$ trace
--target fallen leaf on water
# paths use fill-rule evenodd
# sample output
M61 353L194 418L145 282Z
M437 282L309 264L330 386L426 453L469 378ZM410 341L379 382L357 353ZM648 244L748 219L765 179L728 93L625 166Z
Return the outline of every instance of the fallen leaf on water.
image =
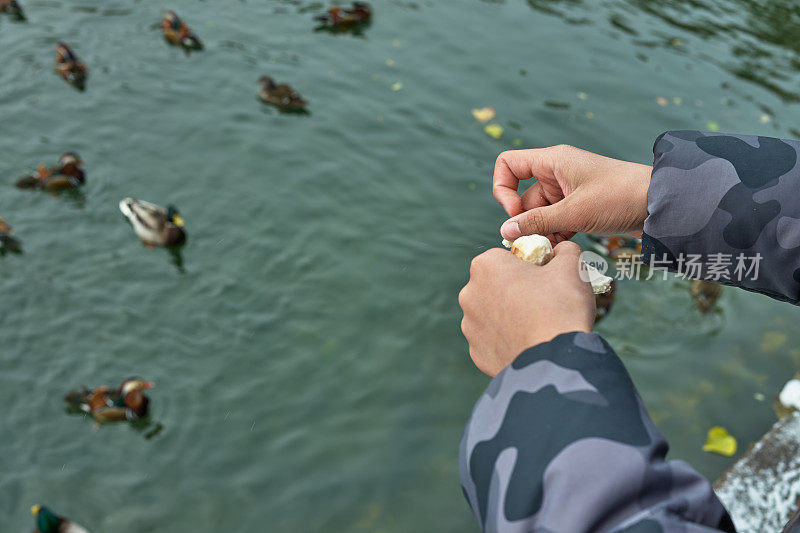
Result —
M487 134L496 139L500 139L504 131L503 127L495 123L487 125L484 129Z
M579 92L578 91L577 96L580 100L586 100L588 97L587 93L583 92Z
M470 182L468 185L468 189L472 191L476 190L477 186L477 184L473 182Z
M403 87L403 86L402 82L399 81L392 84L391 89L393 91L400 91Z
M729 457L735 454L737 449L737 443L735 438L729 434L725 428L719 426L715 426L708 431L707 440L702 449L703 451L715 453Z
M392 67L395 66L395 63L393 59L389 58L390 59L386 59L385 63L388 67Z
M518 138L512 140L512 145L516 147L518 147L522 145L523 144L523 140Z
M474 118L478 121L482 123L488 122L495 117L496 113L494 107L486 107L478 109L472 109L471 113Z
M777 331L767 331L762 337L760 345L760 350L763 352L772 352L781 348L787 341L787 337L784 333Z
M587 111L585 114L586 118L591 119L593 119L595 115L594 114L592 111Z
M709 131L715 131L713 132L719 131L719 126L716 122L712 121L708 121L710 122L707 122L706 127Z
M660 106L665 107L669 105L669 101L664 97L657 97L656 99L656 103Z
M764 124L770 122L772 118L771 115L765 113L760 116L760 123Z
M672 102L673 100L673 104L677 106L681 106L683 102L682 98L678 97L673 97Z

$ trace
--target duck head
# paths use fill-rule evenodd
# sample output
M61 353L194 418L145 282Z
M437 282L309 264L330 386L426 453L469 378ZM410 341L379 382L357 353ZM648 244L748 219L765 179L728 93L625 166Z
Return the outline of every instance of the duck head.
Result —
M171 222L176 226L180 228L184 227L185 222L179 213L175 206L171 204L167 206L167 219Z
M67 45L62 42L57 43L55 48L58 53L66 59L70 60L75 58L71 49Z
M144 390L154 388L154 383L146 381L140 378L128 378L121 383L120 390L120 394L122 398L134 392L140 392Z
M58 533L61 519L56 515L47 507L36 504L31 507L31 512L34 517L37 530L41 533Z
M1 217L0 218L0 233L4 233L8 234L12 233L12 229L10 225Z
M83 165L83 163L80 157L77 153L73 152L66 152L60 156L59 161L59 165L63 167L70 164L77 166Z
M371 7L369 3L365 2L359 2L353 2L352 7L352 11L362 13L368 16L371 14Z
M265 75L262 75L258 80L264 88L269 89L273 89L276 85L274 79L269 76Z

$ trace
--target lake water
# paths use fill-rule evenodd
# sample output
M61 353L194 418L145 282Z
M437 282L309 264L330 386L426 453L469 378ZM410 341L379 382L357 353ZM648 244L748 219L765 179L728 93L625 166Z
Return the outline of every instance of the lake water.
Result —
M488 380L472 366L459 327L461 316L456 299L473 256L496 244L504 213L491 197L490 176L496 154L505 149L567 143L615 157L649 163L653 139L665 129L696 128L792 137L800 99L798 11L789 0L765 2L471 0L374 1L375 22L360 35L315 33L311 16L325 6L301 1L173 2L167 7L145 2L22 0L30 21L20 25L0 16L0 211L24 242L24 254L0 257L0 531L31 529L30 504L41 502L97 531L131 532L240 531L471 531L476 527L458 486L457 449L463 425ZM614 309L598 328L623 358L656 422L672 442L671 457L684 458L712 480L735 460L700 451L708 428L724 425L744 449L773 423L772 398L800 364L798 310L765 297L725 288L716 313L703 316L694 309L685 280L621 282ZM60 396L73 387L116 383L133 373L154 381L151 418L164 427L153 437L122 424L93 430L92 421L66 414ZM189 230L180 271L166 251L143 248L116 207L126 195L179 207ZM73 149L85 159L88 177L82 200L13 189L14 178ZM311 102L308 116L279 114L257 102L257 79L262 73L290 83ZM206 51L188 56L164 43L157 26L164 7L176 10L206 43ZM73 91L52 71L55 41L68 42L91 69L86 93ZM488 136L469 110L493 105L505 134L498 141Z

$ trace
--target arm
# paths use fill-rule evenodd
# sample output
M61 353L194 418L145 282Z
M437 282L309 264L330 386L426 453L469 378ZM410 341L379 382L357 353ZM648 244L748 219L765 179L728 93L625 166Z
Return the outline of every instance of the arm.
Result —
M483 531L525 531L572 532L617 531L640 532L683 531L689 533L734 530L727 512L714 494L708 481L682 461L663 461L669 447L648 416L621 361L596 333L567 333L524 351L510 366L497 375L477 403L465 430L460 449L461 486Z
M484 531L532 531L545 533L612 531L668 532L734 531L727 514L706 480L681 461L664 462L668 446L649 418L620 360L599 336L591 332L594 316L594 299L589 284L579 278L580 247L570 241L556 245L554 258L543 267L524 262L505 250L493 249L473 259L469 282L458 297L464 313L462 327L475 365L494 379L476 405L461 443L460 466L463 491Z
M800 169L797 164L800 142L772 138L691 131L676 131L662 134L654 144L654 167L647 197L648 216L644 224L642 257L645 262L664 266L692 277L737 286L796 304L800 301Z

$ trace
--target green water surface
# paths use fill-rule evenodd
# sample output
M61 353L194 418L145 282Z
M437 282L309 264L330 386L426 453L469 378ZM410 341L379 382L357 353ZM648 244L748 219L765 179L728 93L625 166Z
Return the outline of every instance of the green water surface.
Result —
M374 1L375 22L360 35L315 33L311 16L325 5L300 1L154 2L23 0L28 23L0 19L0 211L24 242L24 253L0 259L0 532L31 530L30 504L43 502L97 532L472 531L476 526L459 488L456 454L463 425L488 380L472 366L459 327L461 315L456 298L473 256L496 244L504 213L491 197L490 177L494 159L504 149L568 143L615 157L649 163L653 139L663 130L688 128L800 137L796 130L800 97L800 13L791 1L506 0ZM653 417L672 442L672 453L713 479L735 460L701 452L707 429L724 425L744 449L772 424L771 399L800 364L798 310L765 297L725 288L717 313L703 316L693 308L686 281L621 282L612 314L598 326L628 366ZM124 424L93 429L91 421L64 413L61 395L75 386L113 385L133 373L154 381L151 418L164 427L153 438ZM180 207L189 235L180 270L166 250L145 250L121 216L116 203L126 195ZM55 197L12 188L16 177L73 149L85 159L89 179L80 198ZM306 116L280 114L257 101L257 78L264 73L291 84L312 103ZM157 22L167 8L175 9L206 43L206 51L187 56L161 40ZM60 39L70 44L91 70L86 93L71 90L53 71L53 45ZM493 105L505 134L496 141L471 117L470 109Z

